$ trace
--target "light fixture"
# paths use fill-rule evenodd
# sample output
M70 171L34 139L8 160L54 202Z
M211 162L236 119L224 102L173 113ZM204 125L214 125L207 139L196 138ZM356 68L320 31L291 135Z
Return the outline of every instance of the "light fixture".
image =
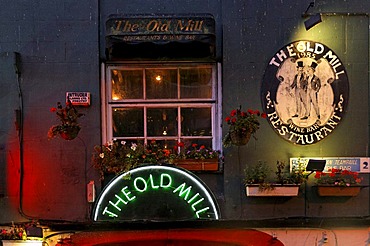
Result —
M309 161L306 167L306 171L310 171L312 172L317 171L322 172L324 169L326 164L326 160L321 160L309 159Z
M315 6L315 2L310 2L309 5L306 10L302 15L303 19L304 18L310 17L304 23L306 30L308 30L310 29L319 23L322 22L321 15L320 13L314 14L308 14L308 10L313 7Z
M157 82L160 82L162 79L163 78L159 75L158 74L155 78Z
M304 23L306 30L309 30L310 29L319 23L322 22L321 15L322 14L318 13L316 14L315 14L309 17L309 19L307 19Z

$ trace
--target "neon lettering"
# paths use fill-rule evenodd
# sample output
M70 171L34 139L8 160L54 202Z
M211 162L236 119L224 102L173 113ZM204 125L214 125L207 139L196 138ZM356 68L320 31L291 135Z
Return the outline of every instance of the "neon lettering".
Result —
M136 190L140 192L144 192L147 188L147 184L145 180L141 177L136 177L138 178L135 178L134 182L134 186ZM144 188L139 188L137 183L139 182L137 181L141 181L143 185Z
M179 190L180 190L179 195L181 198L185 193L185 197L184 200L187 200L189 194L191 190L192 186L190 186L184 190L184 188L186 185L186 183L184 183L182 184L173 191L173 193L175 193Z

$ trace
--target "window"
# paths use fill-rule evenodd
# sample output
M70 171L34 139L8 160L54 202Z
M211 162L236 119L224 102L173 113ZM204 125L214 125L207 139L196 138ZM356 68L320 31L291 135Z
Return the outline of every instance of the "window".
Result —
M105 134L106 140L116 139L132 142L140 141L144 143L154 140L161 144L170 148L180 141L188 145L193 143L202 144L219 150L221 145L219 108L220 96L219 82L216 63L195 63L152 64L112 64L106 66L104 91L106 96L103 100L105 104L105 116L106 130Z

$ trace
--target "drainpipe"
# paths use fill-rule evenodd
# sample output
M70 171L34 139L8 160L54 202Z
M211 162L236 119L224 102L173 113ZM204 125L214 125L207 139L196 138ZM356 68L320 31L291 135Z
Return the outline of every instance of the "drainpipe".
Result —
M19 107L16 111L16 124L18 132L19 150L20 173L19 194L19 207L18 209L21 216L30 220L37 219L39 219L25 214L23 210L23 189L24 167L24 143L23 138L24 122L23 97L21 85L21 57L20 53L16 52L14 52L14 67L17 79L18 92L19 100Z

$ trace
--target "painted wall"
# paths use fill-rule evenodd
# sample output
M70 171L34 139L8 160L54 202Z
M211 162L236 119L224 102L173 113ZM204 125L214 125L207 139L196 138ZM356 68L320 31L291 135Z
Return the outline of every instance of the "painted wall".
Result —
M6 182L0 204L0 221L5 222L24 220L28 218L40 219L75 220L85 220L89 217L85 189L87 181L96 176L90 167L89 156L93 143L99 143L100 121L99 79L98 24L97 4L94 0L77 3L70 1L1 1L0 21L1 83L1 108L3 112L0 122L1 169L6 172L1 174ZM66 91L87 91L92 93L92 103L90 107L81 109L85 116L81 119L82 129L78 139L68 142L59 139L47 140L47 133L50 126L58 123L54 113L49 112L51 107L56 107L57 102L65 102ZM23 140L20 146L18 139L20 132L14 125L16 109L21 109L23 116ZM19 80L16 79L14 52L20 53L19 70ZM20 148L23 148L23 169L20 164ZM18 85L22 89L20 95Z
M309 3L293 0L272 2L268 1L153 1L149 0L133 1L86 1L82 2L53 0L48 2L32 1L12 1L2 0L1 5L5 7L0 10L0 102L2 113L0 123L0 171L5 173L0 180L0 211L0 222L21 221L29 218L51 220L88 221L92 206L86 202L86 184L93 179L99 185L98 175L91 166L90 157L94 145L100 143L100 64L105 60L104 23L110 14L163 14L210 13L216 18L217 58L222 64L223 104L223 115L228 114L230 110L237 107L261 109L260 88L263 75L270 58L283 46L298 39L306 39L321 42L335 51L345 64L350 84L350 99L346 116L337 129L326 139L311 146L296 146L280 138L269 125L267 121L261 121L261 128L257 134L258 141L251 140L247 146L225 149L224 173L220 174L203 174L199 175L213 191L219 202L223 219L238 220L296 217L368 217L370 213L369 202L369 188L364 188L359 196L348 199L324 199L317 197L311 189L313 178L308 181L306 200L303 195L290 199L270 198L246 198L243 183L243 171L246 166L254 164L261 159L273 165L278 160L288 161L290 157L321 156L368 156L369 134L368 124L369 44L368 16L323 16L323 23L305 32L302 15ZM59 101L63 102L67 91L86 91L92 93L91 106L78 109L86 115L81 119L82 129L78 138L69 142L59 139L48 140L46 136L49 127L57 122L54 115L48 111ZM368 13L370 5L367 1L357 0L353 2L333 1L316 1L316 5L308 12ZM23 115L23 132L15 127L15 109L20 109ZM14 52L20 53L19 74L15 68ZM363 175L365 184L369 183L369 175ZM20 151L23 147L24 153L20 163ZM18 135L21 131L22 140L20 144Z

